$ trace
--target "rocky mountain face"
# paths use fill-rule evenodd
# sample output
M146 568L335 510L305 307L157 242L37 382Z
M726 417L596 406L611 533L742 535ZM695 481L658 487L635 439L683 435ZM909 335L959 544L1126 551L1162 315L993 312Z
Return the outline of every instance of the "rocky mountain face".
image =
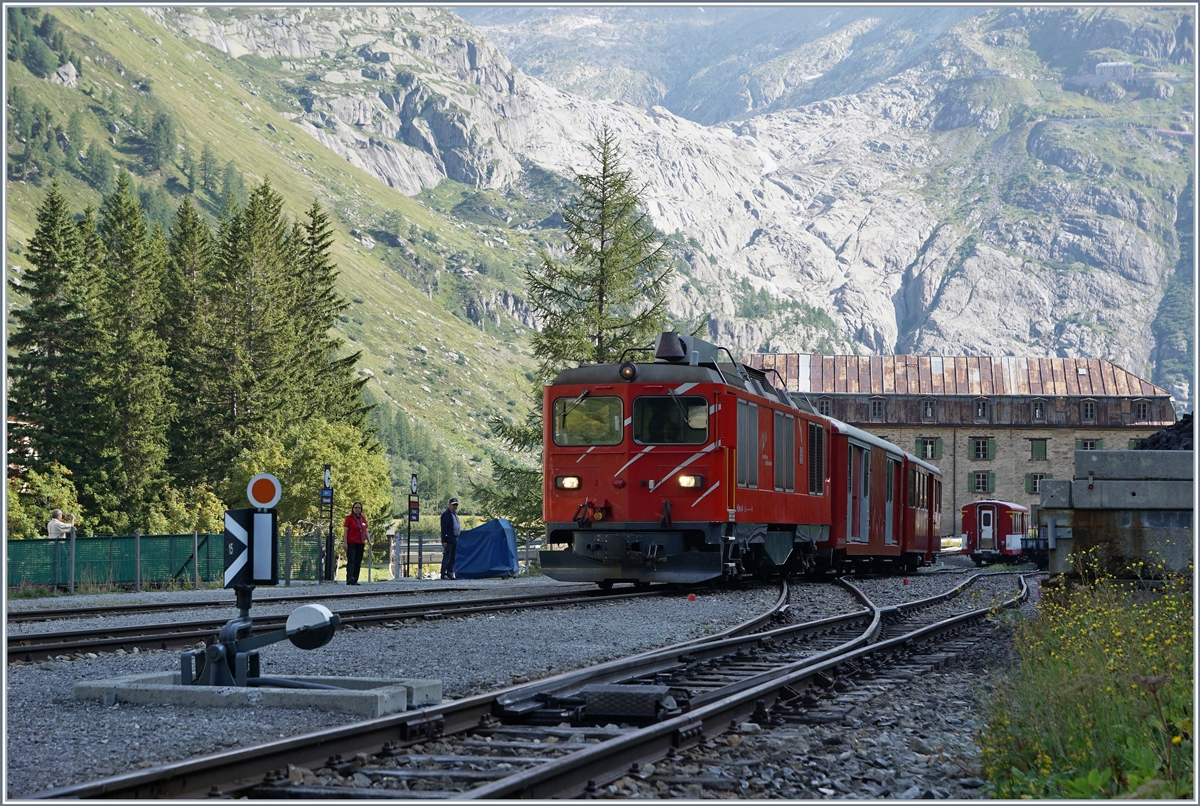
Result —
M481 189L512 190L536 171L567 176L588 166L585 146L604 122L618 132L628 165L644 184L648 210L664 233L676 235L682 261L671 310L680 320L706 322L710 335L735 350L1102 356L1169 388L1180 402L1190 401L1190 372L1165 367L1190 366L1195 334L1171 312L1190 305L1192 196L1194 67L1191 12L1179 9L569 9L462 9L476 27L445 9L149 10L161 23L233 55L264 59L279 69L296 103L293 121L313 138L405 195L416 195L448 178ZM1103 62L1132 62L1141 74L1112 82L1094 74ZM492 301L495 310L521 310L518 289L511 299Z

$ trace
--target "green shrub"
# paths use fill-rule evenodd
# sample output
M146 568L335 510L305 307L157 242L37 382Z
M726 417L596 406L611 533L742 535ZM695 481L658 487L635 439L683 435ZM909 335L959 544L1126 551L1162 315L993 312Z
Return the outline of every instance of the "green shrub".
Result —
M1083 584L1065 585L1042 598L1037 616L1020 625L1015 637L1016 665L998 685L979 738L982 759L994 798L1191 797L1193 728L1192 597L1190 578L1165 576L1151 589L1110 578L1096 578L1083 567Z

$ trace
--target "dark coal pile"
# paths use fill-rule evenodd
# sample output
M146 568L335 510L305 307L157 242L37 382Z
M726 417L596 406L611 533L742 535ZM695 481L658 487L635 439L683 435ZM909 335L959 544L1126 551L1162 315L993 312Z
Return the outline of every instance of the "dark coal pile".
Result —
M1175 424L1141 440L1137 444L1136 449L1143 450L1193 450L1193 420L1192 413L1187 413Z

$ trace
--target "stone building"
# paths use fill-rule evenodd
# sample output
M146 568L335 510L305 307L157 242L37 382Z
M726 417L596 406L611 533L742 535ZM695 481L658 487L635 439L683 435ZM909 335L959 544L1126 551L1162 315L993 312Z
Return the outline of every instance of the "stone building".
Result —
M1105 360L1018 357L860 356L797 354L753 354L744 363L778 377L798 401L807 400L814 410L867 430L939 466L943 479L943 533L959 534L962 504L991 497L1030 506L1035 523L1043 479L1072 477L1075 450L1127 449L1132 443L1175 422L1175 413L1169 393Z

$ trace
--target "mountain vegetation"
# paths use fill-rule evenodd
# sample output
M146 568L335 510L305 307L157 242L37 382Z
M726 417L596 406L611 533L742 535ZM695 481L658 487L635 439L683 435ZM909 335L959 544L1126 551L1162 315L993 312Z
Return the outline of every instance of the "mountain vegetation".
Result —
M239 263L238 249L322 242L309 281L339 270L333 288L348 304L331 317L327 298L286 325L313 330L317 317L332 324L322 350L341 339L329 370L362 385L358 397L322 380L300 390L284 377L279 394L296 417L330 406L329 420L378 434L398 511L416 472L427 507L457 494L472 512L472 484L487 486L491 462L522 464L492 425L524 420L526 394L540 373L531 338L540 325L526 282L528 271L568 257L566 207L590 161L586 148L605 125L621 139L623 162L667 251L666 320L744 353L756 350L1101 356L1163 385L1185 406L1191 400L1194 183L1194 17L1187 8L469 8L457 14L441 8L121 8L7 9L7 250L11 363L32 322L34 275L49 265L38 220L56 181L63 197L43 234L77 227L80 292L52 305L80 306L79 325L116 317L117 293L97 277L120 276L147 306L179 305L176 321L128 311L120 369L139 383L107 388L78 414L116 431L122 395L165 402L146 423L150 443L106 469L148 519L166 511L146 489L212 484L182 450L193 441L213 463L228 463L265 431L290 451L301 442L285 416L263 405L250 375L282 376L268 359L234 346L246 319L232 290L210 319L181 303L204 271L276 272L279 256ZM65 462L87 514L117 528L118 516L74 460ZM232 363L204 374L204 352L180 350L194 332ZM218 394L237 394L239 407L219 411L219 440L205 408ZM94 374L86 351L59 365L63 373ZM277 299L280 286L236 285L258 299ZM310 379L317 354L298 350L290 356ZM1098 64L1128 63L1126 79L1097 75ZM82 433L61 440L100 462ZM108 338L71 336L100 351ZM235 223L224 211L255 212Z

